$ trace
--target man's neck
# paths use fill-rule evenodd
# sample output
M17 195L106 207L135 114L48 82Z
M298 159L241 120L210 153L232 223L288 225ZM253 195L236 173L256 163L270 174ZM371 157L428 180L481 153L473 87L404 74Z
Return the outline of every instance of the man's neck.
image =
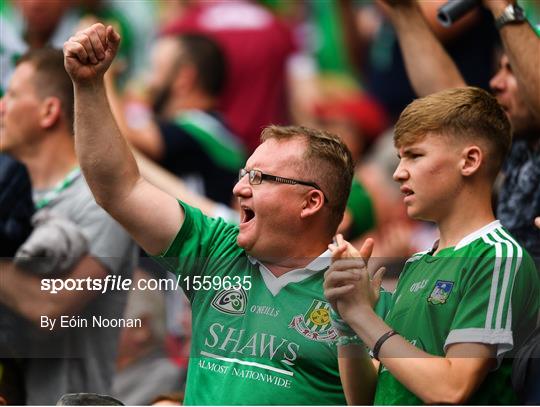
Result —
M52 36L53 32L45 33L37 32L29 30L25 34L24 38L30 49L39 49L45 47L49 41Z
M73 140L69 138L59 138L53 142L44 142L29 153L19 158L27 167L31 180L33 189L47 189L52 187L66 176L78 163L74 149Z
M456 246L463 238L495 220L491 203L489 198L479 199L480 192L476 196L472 190L469 196L463 195L461 202L457 202L452 212L437 222L440 234L440 239L437 251L450 247Z

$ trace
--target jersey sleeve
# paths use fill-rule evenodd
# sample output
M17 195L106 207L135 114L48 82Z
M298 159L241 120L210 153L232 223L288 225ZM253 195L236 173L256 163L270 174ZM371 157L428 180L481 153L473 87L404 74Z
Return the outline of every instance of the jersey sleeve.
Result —
M526 276L530 272L528 263L523 262L523 250L520 246L509 240L498 241L488 239L487 243L492 245L479 256L470 260L470 266L463 270L462 296L451 325L449 334L445 342L444 351L450 344L469 342L496 345L498 358L514 347L514 331L516 311L522 308L521 303L528 301L524 293L514 289L517 276Z
M381 287L379 299L374 309L375 313L382 319L384 320L390 310L391 305L392 301L392 293L382 288Z
M229 261L238 255L241 250L236 243L236 237L239 229L220 218L213 218L206 216L198 209L179 201L185 213L185 218L183 224L170 246L163 254L154 258L175 274L180 281L180 285L191 299L190 295L187 291L184 282L184 278L204 275L207 269L217 269L216 263L221 262L225 265ZM208 267L211 262L212 267Z

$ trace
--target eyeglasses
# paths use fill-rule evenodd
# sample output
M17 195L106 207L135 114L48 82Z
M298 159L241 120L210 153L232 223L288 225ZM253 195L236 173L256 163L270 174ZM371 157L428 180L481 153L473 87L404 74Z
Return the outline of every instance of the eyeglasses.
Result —
M259 170L253 169L249 171L243 168L239 170L239 181L247 174L249 174L248 180L251 185L257 185L261 184L265 180L272 181L280 183L294 185L298 184L303 185L310 186L322 192L324 197L325 203L328 203L328 200L324 192L316 183L312 182L304 181L288 178L266 174Z

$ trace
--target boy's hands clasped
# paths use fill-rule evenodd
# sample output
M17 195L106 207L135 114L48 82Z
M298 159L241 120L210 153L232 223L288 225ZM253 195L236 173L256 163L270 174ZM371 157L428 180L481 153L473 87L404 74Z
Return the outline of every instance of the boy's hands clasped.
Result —
M332 255L332 264L325 274L324 293L334 309L346 322L353 316L363 312L367 307L373 309L379 298L380 290L385 270L384 266L375 271L370 271L368 265L374 246L373 239L366 239L359 252L350 243L344 240L342 235L337 235L335 243L328 245Z

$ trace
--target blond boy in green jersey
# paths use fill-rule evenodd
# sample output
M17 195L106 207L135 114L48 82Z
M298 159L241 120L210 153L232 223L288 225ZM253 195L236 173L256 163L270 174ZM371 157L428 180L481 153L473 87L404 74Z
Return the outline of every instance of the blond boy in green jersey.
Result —
M335 260L325 278L325 295L339 315L335 317L341 325L348 324L380 361L374 404L515 404L516 400L510 385L510 362L507 357L533 329L537 321L540 299L540 284L532 259L494 217L491 202L493 183L511 143L510 126L503 110L492 96L480 89L469 87L442 91L412 102L402 113L395 127L395 141L400 161L393 177L401 186L408 215L412 218L436 222L441 237L430 250L416 254L407 261L394 294L390 311L383 321L372 310L377 297L366 266L374 241L367 240L356 259L343 258L355 249L341 239L331 247ZM340 358L340 370L348 402L355 404L357 388L355 365L358 358ZM345 346L340 351L341 355L352 354ZM357 352L365 352L361 346L354 345Z

